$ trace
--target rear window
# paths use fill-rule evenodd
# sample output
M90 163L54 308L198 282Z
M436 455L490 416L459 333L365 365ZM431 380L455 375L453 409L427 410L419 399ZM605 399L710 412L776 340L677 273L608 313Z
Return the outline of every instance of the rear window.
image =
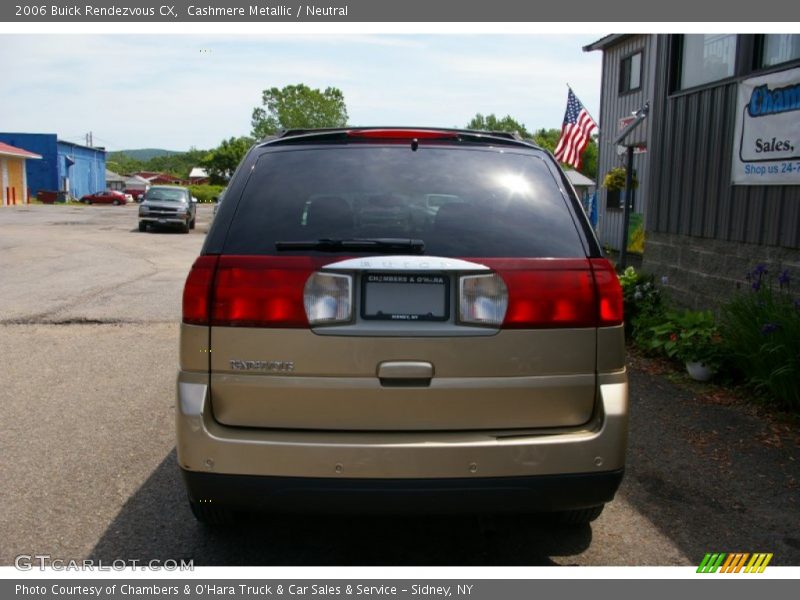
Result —
M388 147L360 145L272 151L260 156L248 180L222 250L228 254L277 254L275 242L362 238L413 238L425 241L425 255L481 257L583 257L586 253L566 202L545 162L535 155L507 151L421 146L415 152L406 144Z

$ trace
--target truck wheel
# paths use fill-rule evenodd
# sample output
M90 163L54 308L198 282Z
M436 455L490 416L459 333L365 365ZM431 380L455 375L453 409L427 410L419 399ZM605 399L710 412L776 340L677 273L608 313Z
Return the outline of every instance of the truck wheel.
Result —
M142 232L146 232L147 230L147 223L143 221L139 221L138 226L139 231Z
M181 232L184 233L189 233L190 229L190 225L189 222L185 222L187 223L183 223L181 227Z
M189 225L190 229L195 229L196 221L196 217L193 217Z

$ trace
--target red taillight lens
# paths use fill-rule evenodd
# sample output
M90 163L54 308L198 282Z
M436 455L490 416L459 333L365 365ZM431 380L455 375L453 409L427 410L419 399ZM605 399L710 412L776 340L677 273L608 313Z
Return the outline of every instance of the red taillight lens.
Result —
M624 316L623 311L623 300L622 289L613 266L607 259L590 259L598 294L598 326L614 326L622 324Z
M500 274L508 287L508 307L502 328L606 327L620 325L623 321L623 306L621 286L611 263L605 259L472 259L491 268Z
M309 327L304 305L304 287L308 278L320 265L321 260L309 257L222 256L219 261L215 281L211 320L212 326L259 326L281 328Z
M589 262L585 259L474 259L497 271L505 282L508 289L508 306L502 328L536 328L591 327L596 326L596 296Z
M183 322L188 324L201 325L208 325L210 320L210 300L215 271L218 260L218 256L201 256L194 262L186 281L183 292L182 304Z

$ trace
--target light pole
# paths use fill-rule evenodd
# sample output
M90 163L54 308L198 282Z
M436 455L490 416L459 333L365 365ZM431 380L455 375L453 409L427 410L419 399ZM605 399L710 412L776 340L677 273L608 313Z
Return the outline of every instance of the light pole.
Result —
M630 221L630 215L633 193L633 157L635 145L629 143L623 144L625 140L632 131L638 127L641 123L649 114L649 100L642 108L633 113L634 119L621 133L614 141L614 146L624 145L626 148L626 157L627 161L626 172L626 184L622 239L620 254L619 269L623 272L627 265L628 232Z

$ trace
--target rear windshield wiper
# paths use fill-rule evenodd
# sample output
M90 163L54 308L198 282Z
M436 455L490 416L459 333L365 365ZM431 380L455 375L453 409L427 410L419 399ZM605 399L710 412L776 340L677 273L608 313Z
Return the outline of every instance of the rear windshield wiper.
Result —
M334 239L324 238L313 241L279 241L275 243L277 251L312 250L327 252L362 251L388 253L398 251L414 254L423 254L425 246L424 241L419 239L393 238L368 238Z

